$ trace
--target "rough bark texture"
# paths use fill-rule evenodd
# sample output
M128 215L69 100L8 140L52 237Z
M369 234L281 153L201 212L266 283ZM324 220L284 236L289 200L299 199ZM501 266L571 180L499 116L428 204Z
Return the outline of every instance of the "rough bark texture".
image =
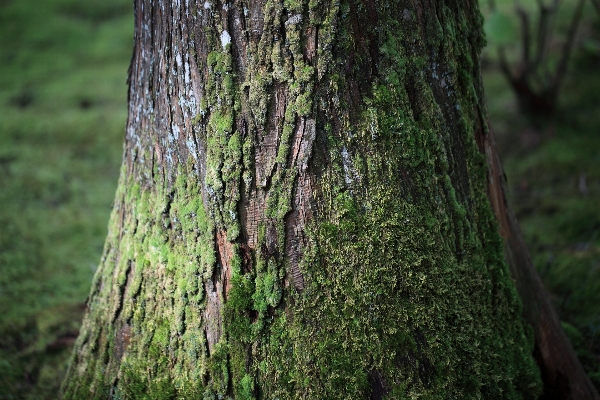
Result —
M63 389L65 399L110 398L269 398L537 398L543 387L533 356L533 339L521 317L521 305L503 257L502 242L487 195L487 162L474 139L485 118L477 57L482 47L481 20L476 0L377 1L315 0L186 1L136 0L135 48L130 75L129 112L123 167L104 252L88 302L88 310Z

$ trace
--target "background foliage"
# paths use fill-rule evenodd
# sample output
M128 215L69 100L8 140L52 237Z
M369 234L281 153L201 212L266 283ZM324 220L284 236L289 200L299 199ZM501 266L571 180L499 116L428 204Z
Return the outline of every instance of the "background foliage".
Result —
M125 0L0 0L0 399L55 399L84 309L89 286L101 252L118 175L126 114L126 73L131 54L133 25L131 1ZM567 77L559 99L559 107L555 116L527 117L520 112L512 92L498 67L496 45L503 44L514 69L519 67L519 25L512 0L497 0L494 14L482 0L482 8L488 19L487 28L489 45L482 58L489 111L506 170L513 203L535 263L551 295L569 337L596 386L600 387L600 229L600 77L600 18L591 5L587 3ZM545 68L551 71L558 57L551 52L560 50L576 2L564 2L553 21ZM535 14L536 0L521 0L521 5Z
M126 117L126 75L132 47L133 18L131 2L126 0L81 1L77 0L1 0L0 5L0 399L56 399L65 366L84 311L84 303L102 248L120 165L121 146Z
M525 115L521 112L513 91L501 71L498 61L498 45L504 45L513 71L521 69L522 34L514 0L495 0L496 12L489 9L490 1L480 0L481 8L486 18L487 47L482 55L483 75L489 114L496 137L510 190L511 199L535 265L550 295L564 328L585 368L596 387L600 389L600 256L600 76L600 15L590 2L585 3L566 77L559 93L557 109L554 114ZM563 48L576 6L577 1L561 1L556 13L551 17L545 60L540 67L542 77L552 75L562 54ZM521 0L520 5L530 16L532 36L535 37L535 25L539 19L538 0Z

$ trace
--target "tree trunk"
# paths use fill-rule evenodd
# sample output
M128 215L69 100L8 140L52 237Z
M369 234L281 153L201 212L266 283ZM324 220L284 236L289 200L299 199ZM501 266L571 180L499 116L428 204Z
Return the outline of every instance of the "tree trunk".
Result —
M520 302L503 257L502 241L487 194L487 163L474 138L481 139L485 120L478 58L483 42L477 1L364 1L190 1L136 0L135 50L130 73L129 113L122 171L104 252L90 295L87 312L63 389L64 399L277 398L406 398L419 396L445 398L536 398L543 388L533 356L533 338L523 320Z

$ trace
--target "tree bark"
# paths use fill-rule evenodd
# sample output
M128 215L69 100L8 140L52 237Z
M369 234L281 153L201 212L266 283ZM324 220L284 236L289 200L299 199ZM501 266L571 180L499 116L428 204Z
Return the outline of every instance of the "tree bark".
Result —
M533 340L521 316L521 305L504 259L502 242L488 196L486 160L475 140L485 120L478 59L483 42L477 1L396 1L284 0L186 1L136 0L135 46L130 73L129 110L122 170L104 252L88 301L88 309L63 389L64 398L239 398L405 398L418 396L448 398L536 398L543 390L533 355Z

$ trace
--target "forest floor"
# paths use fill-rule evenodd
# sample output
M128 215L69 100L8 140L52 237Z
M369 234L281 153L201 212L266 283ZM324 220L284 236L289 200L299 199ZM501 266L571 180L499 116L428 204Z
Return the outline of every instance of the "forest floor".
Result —
M130 0L83 1L77 0L0 0L0 399L55 399L80 325L89 286L101 254L120 165L126 114L126 75L132 48L133 24ZM585 28L586 41L580 41L560 98L559 111L555 117L533 122L519 112L513 94L499 70L492 49L486 49L484 79L491 121L498 141L514 205L533 258L575 348L596 386L600 387L600 175L600 48L593 40L600 38L598 22Z
M0 399L56 399L73 343L78 332L91 280L100 258L119 172L127 109L127 72L133 45L132 1L124 0L84 1L76 0L0 0Z

